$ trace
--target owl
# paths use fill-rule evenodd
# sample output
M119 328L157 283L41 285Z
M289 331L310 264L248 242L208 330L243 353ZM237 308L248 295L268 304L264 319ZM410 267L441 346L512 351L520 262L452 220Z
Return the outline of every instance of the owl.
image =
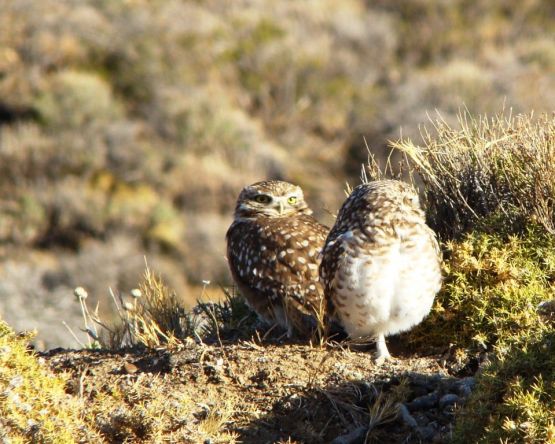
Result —
M426 225L424 213L420 207L418 196L410 185L396 180L381 180L360 185L354 189L343 205L325 243L320 271L321 282L324 286L329 316L339 321L351 338L372 337L377 341L376 361L381 364L390 357L384 337L404 331L417 324L429 313L435 296L441 286L441 255L434 232Z
M311 334L317 324L318 314L323 312L323 289L319 281L319 256L329 229L311 217L312 211L305 201L301 187L282 181L270 180L252 184L241 191L237 201L233 221L226 234L228 264L233 278L240 292L259 317L268 324L277 324L286 329L290 337L294 334L305 337Z

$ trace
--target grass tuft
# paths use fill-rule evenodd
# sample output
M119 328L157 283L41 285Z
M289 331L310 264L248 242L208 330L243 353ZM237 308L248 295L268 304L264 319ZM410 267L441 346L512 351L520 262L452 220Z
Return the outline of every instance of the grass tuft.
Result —
M530 221L541 225L551 234L555 233L555 135L555 116L543 115L537 119L530 115L520 115L516 116L500 114L490 118L486 117L474 118L467 110L458 116L459 128L454 128L440 118L432 122L432 130L422 129L423 145L417 145L409 140L402 140L392 143L392 147L402 151L408 158L423 182L429 210L430 225L444 238L452 238L477 228L521 232Z
M98 308L92 313L88 308L85 297L81 296L87 292L79 287L74 291L80 303L84 319L85 331L93 338L94 342L89 341L89 348L119 349L139 345L151 348L165 347L172 349L182 344L183 339L195 336L196 322L194 315L185 309L174 291L165 285L160 277L154 273L147 267L139 287L130 292L131 298L125 298L120 294L116 295L110 290L118 315L117 320L110 325L98 317ZM97 325L101 327L100 333L97 332Z
M202 320L199 330L199 334L203 339L212 340L216 340L229 339L233 340L250 338L254 333L254 328L257 318L256 314L248 307L244 299L233 292L223 288L224 298L218 302L206 302L200 301L195 309Z

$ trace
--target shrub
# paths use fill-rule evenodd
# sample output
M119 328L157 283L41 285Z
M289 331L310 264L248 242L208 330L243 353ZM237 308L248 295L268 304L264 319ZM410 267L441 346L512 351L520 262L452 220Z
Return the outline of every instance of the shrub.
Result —
M450 238L477 227L516 232L522 231L527 223L538 223L551 233L555 233L555 117L544 115L537 119L530 115L483 117L475 119L467 111L459 115L460 128L453 128L440 118L434 122L432 131L423 130L423 145L417 145L408 140L393 142L392 146L405 154L414 166L423 183L429 210L429 219L432 227L445 238Z
M555 237L536 226L519 235L474 232L466 234L460 241L451 241L445 244L444 283L441 291L437 298L431 316L410 334L411 341L423 347L438 345L447 346L451 344L457 348L475 351L491 350L494 346L500 348L517 346L536 336L538 329L542 331L544 327L537 310L538 303L551 299L555 280Z
M94 127L103 122L108 122L120 115L121 111L112 96L109 84L102 79L96 74L71 70L67 70L57 73L50 81L50 85L38 99L36 105L40 117L48 128L55 130L67 128L76 128L82 130L90 126Z
M34 442L48 442L71 443L81 440L86 441L98 441L99 437L83 420L83 406L81 401L66 394L65 387L68 378L65 374L53 375L27 348L30 335L17 335L0 319L0 399L0 439L6 439L13 443Z
M441 120L435 122L433 132L425 131L422 147L408 141L394 142L393 146L400 149L414 166L423 184L423 191L429 206L428 219L445 240L444 284L429 318L408 335L408 339L421 346L441 345L454 347L463 356L469 351L488 351L490 358L479 374L475 391L461 413L454 435L454 442L555 442L555 397L554 346L555 330L551 319L540 316L538 304L552 299L555 279L555 151L555 119L546 115L536 120L529 116L483 118L475 119L467 113L460 115L460 128L456 129Z
M477 388L471 397L469 404L462 410L454 435L453 443L481 442L486 443L513 442L551 443L555 442L555 338L555 330L539 324L527 334L527 340L516 343L510 348L497 347L494 359L483 371L478 378Z

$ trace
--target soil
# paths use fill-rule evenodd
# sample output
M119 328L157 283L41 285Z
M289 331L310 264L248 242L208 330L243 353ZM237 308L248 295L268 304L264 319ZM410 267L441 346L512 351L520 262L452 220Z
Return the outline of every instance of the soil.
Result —
M178 394L193 401L169 434L162 437L165 442L320 443L352 444L368 442L391 443L446 442L452 432L456 412L472 389L478 361L459 362L447 351L439 351L426 355L413 353L403 348L402 339L387 339L395 360L378 366L373 362L373 346L336 344L320 346L276 340L262 342L257 340L209 344L191 341L177 350L130 350L118 352L87 350L75 351L56 349L40 355L55 372L67 372L71 375L68 392L92 401L113 388L138 391L156 389L156 396L171 399ZM199 424L206 420L212 410L227 410L217 433L203 434L199 432ZM102 432L108 442L120 442L125 439L149 442L148 436L131 439L114 430ZM221 439L223 430L235 439Z

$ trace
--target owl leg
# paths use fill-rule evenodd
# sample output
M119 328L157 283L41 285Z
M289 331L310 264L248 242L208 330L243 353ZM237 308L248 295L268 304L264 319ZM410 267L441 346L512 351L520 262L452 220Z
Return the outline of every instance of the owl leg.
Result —
M385 341L385 337L383 333L379 333L376 344L377 349L375 357L375 361L377 365L381 365L387 360L391 359L391 356L389 352Z

